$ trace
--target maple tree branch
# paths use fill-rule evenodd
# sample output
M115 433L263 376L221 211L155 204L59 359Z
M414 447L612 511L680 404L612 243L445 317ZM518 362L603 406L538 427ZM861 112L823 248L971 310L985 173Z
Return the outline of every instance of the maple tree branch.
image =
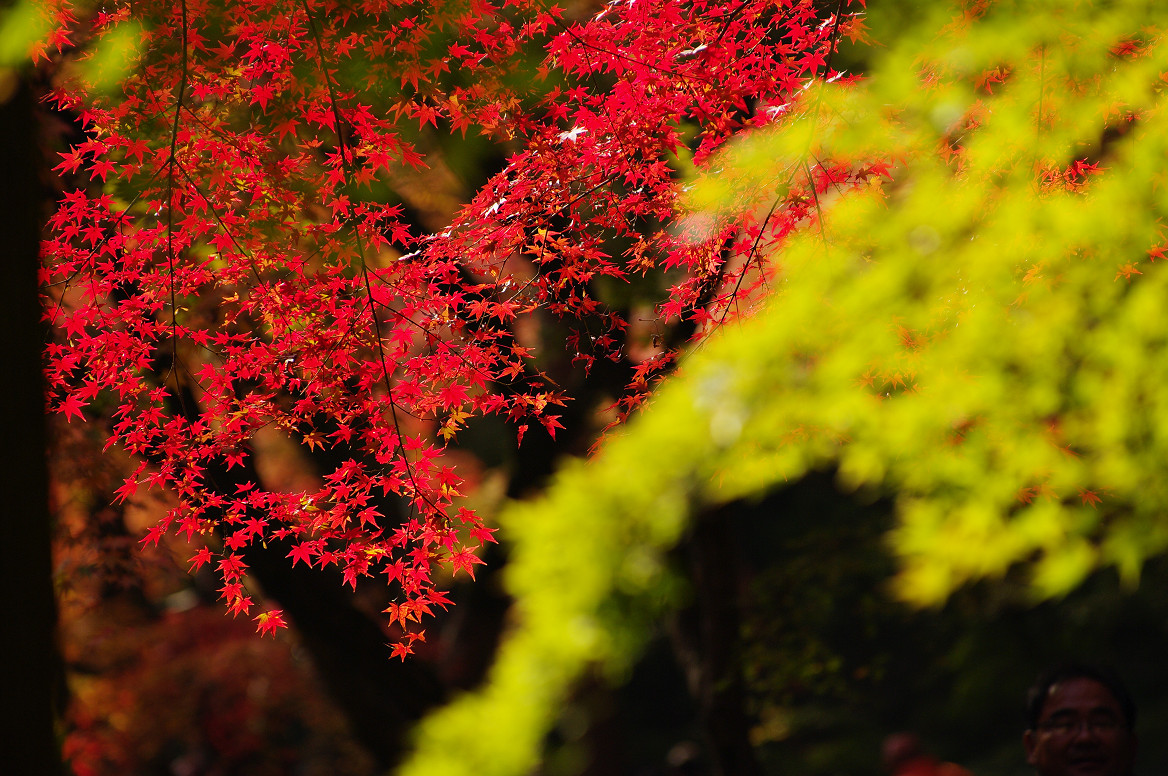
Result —
M829 38L827 56L825 57L823 73L819 77L825 77L830 71L831 62L838 48L838 39L840 26L843 15L844 6L847 0L838 0L834 18L833 27Z
M171 134L169 156L167 162L168 173L167 192L167 255L170 278L170 290L172 345L172 370L176 370L179 363L178 346L176 281L175 272L175 251L173 242L174 220L174 172L177 165L177 147L179 124L188 77L188 24L186 0L180 0L180 11L182 62L178 90L175 105L175 112Z
M811 152L815 125L822 100L822 93L816 96L815 106L812 111L812 131L806 140L803 157L798 164L805 173L810 191L815 203L816 215L820 230L821 238L826 241L826 237L818 195L807 159ZM736 300L746 274L746 269L755 257L763 235L781 200L781 196L775 198L763 221L748 253L743 268L729 297ZM832 57L837 47L838 34L844 4L846 0L839 0L829 41L828 52L824 65L824 75L829 71ZM723 325L731 307L727 305L718 321L717 326ZM794 166L786 183L789 187L799 166Z
M1031 162L1032 174L1037 175L1037 153L1040 145L1043 132L1043 111L1045 96L1046 45L1039 45L1040 58L1039 67L1039 92L1034 150L1031 155ZM1036 178L1035 184L1039 183Z
M690 75L680 76L676 70L661 68L643 61L635 59L619 51L608 49L590 44L584 41L569 28L560 23L561 28L581 46L587 55L590 50L598 51L612 57L625 60L646 68L668 76L675 77L683 84L683 88L688 91L694 100L695 105L700 102L700 97L693 81L700 82L707 86L711 86L716 80L715 78L703 79ZM606 114L613 137L623 147L620 136L615 127L615 117ZM590 62L589 71L589 76L595 79L600 71L594 64Z
M668 68L663 68L635 58L620 51L602 47L580 38L571 28L557 19L555 23L561 30L575 41L583 49L599 52L615 58L626 61L667 76L677 77L686 82L690 80L696 81L709 85L717 84L717 79L713 77L707 79L695 77L691 75L682 76L678 71ZM590 72L590 75L595 75L595 72Z
M396 400L393 395L393 382L386 358L381 331L381 321L376 308L363 241L358 224L353 231L358 250L359 266L367 301L367 306L373 322L374 339L386 389L386 398L389 404L392 424L395 430L396 444L414 492L414 497L409 503L416 508L416 499L421 498L433 509L441 511L439 507L419 485L404 442ZM326 64L324 48L317 25L306 0L301 0L301 6L306 16L310 31L316 44L320 68L325 81L340 154L340 159L346 180L351 181L353 174L351 154L342 130L342 119L335 87Z
M810 166L805 157L803 163L803 168L812 197L815 203L815 212L820 232L821 239L826 245L827 239L822 214L822 209L815 183Z
M774 198L760 226L742 267L742 271L739 273L730 297L736 304L739 291L745 278L746 272L752 262L756 259L759 246L766 229L784 197L780 194ZM714 329L723 325L729 313L730 305L729 302L724 309ZM790 185L799 169L796 165L792 165L792 169L785 184L784 189Z

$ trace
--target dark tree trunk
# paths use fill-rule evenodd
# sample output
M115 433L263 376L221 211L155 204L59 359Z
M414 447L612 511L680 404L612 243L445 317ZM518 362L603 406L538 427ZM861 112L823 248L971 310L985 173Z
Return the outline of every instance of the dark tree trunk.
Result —
M6 375L0 383L0 412L4 437L0 450L0 487L6 552L2 563L6 604L4 643L12 653L6 661L0 708L0 758L5 772L49 775L62 772L55 732L55 700L60 679L60 660L55 637L56 608L53 590L42 370L42 328L38 289L41 184L39 176L33 99L26 83L13 69L0 67L0 237L3 241L4 273L0 290L0 360Z
M422 716L445 699L445 692L429 665L420 660L395 660L390 658L389 640L376 622L354 605L339 573L299 566L293 569L285 556L289 546L282 542L269 542L267 547L251 545L243 551L251 575L259 582L265 596L274 599L291 619L324 685L345 715L354 736L373 755L381 769L397 764L405 752L407 734Z
M733 520L734 503L697 515L690 534L679 549L688 566L694 598L690 606L675 617L672 635L675 652L686 674L690 692L698 703L701 726L715 776L756 776L760 771L749 738L749 721L745 709L745 697L740 658L740 572L743 562L738 556Z

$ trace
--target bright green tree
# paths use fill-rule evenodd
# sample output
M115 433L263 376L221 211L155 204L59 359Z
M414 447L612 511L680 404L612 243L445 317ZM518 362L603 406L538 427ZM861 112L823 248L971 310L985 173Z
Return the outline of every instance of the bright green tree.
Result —
M771 256L770 304L752 320L720 331L693 353L644 414L590 461L568 464L544 499L512 508L503 525L514 549L507 580L517 600L516 626L502 648L489 685L426 721L407 774L521 774L537 763L542 738L574 679L592 665L620 675L653 618L674 599L664 557L696 509L760 494L819 469L837 466L841 485L895 494L898 521L888 540L902 564L895 591L912 604L936 604L969 581L1025 567L1035 599L1065 594L1096 568L1113 567L1133 586L1145 561L1168 546L1168 493L1161 470L1168 453L1168 277L1162 267L1166 136L1161 130L1168 51L1160 40L1168 12L1154 2L968 2L944 10L917 3L914 25L888 42L862 83L807 90L799 119L727 149L717 175L696 181L691 204L697 221L779 197L793 171L842 159L888 171L889 182L864 192L817 191L824 214ZM492 719L492 735L480 735L484 719Z

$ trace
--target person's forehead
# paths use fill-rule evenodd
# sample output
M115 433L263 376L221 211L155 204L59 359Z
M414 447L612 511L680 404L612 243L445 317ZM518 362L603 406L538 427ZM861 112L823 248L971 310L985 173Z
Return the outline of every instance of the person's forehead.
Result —
M1053 684L1050 688L1043 706L1043 716L1050 716L1062 710L1092 711L1098 709L1105 709L1123 713L1119 702L1107 687L1096 680L1085 677L1074 677Z

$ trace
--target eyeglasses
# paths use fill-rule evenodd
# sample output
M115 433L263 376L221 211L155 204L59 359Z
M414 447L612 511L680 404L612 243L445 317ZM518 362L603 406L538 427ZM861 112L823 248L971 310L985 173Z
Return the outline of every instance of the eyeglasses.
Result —
M1069 736L1078 732L1084 725L1091 733L1105 735L1114 733L1122 727L1121 721L1111 716L1099 716L1084 719L1072 718L1061 718L1049 720L1038 725L1038 729L1042 732L1058 736Z

